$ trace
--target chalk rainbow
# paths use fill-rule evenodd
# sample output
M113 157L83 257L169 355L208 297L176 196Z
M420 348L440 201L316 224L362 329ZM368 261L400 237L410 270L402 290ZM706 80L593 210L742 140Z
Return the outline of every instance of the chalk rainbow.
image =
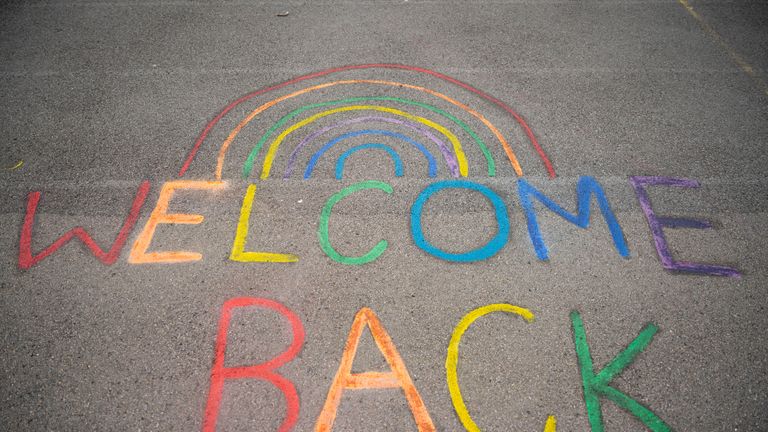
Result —
M248 178L262 149L266 148L260 179L269 178L276 156L290 134L306 127L309 132L292 150L283 177L288 178L292 175L299 153L305 148L315 145L321 135L339 127L368 122L386 123L404 127L427 138L424 142L436 145L442 154L448 173L454 177L468 177L469 165L460 140L452 131L441 123L381 104L391 102L425 109L448 120L472 138L469 142L477 146L485 159L489 177L496 174L496 166L492 154L478 133L454 115L427 103L399 97L379 96L362 96L306 105L292 111L282 117L266 131L251 149L242 167L243 177ZM180 177L186 173L205 140L216 125L235 108L254 98L309 80L355 70L402 70L428 76L453 85L493 104L511 116L527 137L551 178L556 175L551 162L523 117L504 102L453 77L428 69L398 64L377 63L337 67L300 76L278 84L262 88L242 96L225 107L207 124L194 143L179 172ZM498 142L517 176L523 176L523 171L510 144L498 128L480 112L455 98L429 88L403 82L377 79L342 79L307 86L271 99L247 113L228 134L218 150L214 178L221 181L228 152L240 132L262 113L291 99L333 87L381 86L415 91L448 103L481 123ZM365 111L353 119L346 118L319 129L311 130L314 122L324 117L356 111ZM392 154L395 150L377 145L358 145L355 151L385 149L396 164L400 157ZM317 151L305 169L305 178L309 178L313 168L324 151ZM389 135L412 144L417 141L389 131ZM305 112L320 108L328 108L305 118L298 118ZM419 150L430 160L427 148L419 143ZM430 166L430 176L435 173L435 167ZM325 150L330 142L338 143L335 139L326 142ZM275 138L269 139L282 128Z

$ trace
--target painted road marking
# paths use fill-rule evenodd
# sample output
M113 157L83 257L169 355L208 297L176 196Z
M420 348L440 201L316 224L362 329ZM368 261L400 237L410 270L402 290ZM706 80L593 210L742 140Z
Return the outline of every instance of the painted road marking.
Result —
M687 0L677 0L694 19L695 19L705 32L710 37L727 53L738 67L750 77L764 94L768 95L768 85L755 73L754 69L737 51L733 49L717 31L709 24L702 17L690 4Z

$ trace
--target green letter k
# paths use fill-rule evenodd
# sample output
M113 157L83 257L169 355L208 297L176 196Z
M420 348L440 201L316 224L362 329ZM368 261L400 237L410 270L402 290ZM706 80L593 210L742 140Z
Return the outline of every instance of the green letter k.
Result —
M604 432L604 427L602 419L600 396L607 398L631 413L653 432L666 432L671 431L670 427L654 413L649 409L625 394L609 385L613 378L620 374L651 341L658 328L650 322L631 343L608 363L602 370L595 374L593 368L593 363L586 337L584 326L580 314L576 311L571 311L570 316L573 328L575 346L581 373L585 403L590 425L593 432Z

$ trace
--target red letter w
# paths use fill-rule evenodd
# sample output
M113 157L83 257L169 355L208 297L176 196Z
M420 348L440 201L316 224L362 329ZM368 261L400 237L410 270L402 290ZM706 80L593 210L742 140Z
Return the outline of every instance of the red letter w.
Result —
M129 212L117 236L110 249L106 253L81 226L76 227L66 233L37 255L32 255L31 247L32 239L32 230L37 206L41 196L41 192L31 192L28 196L26 213L21 231L18 262L19 268L28 269L53 253L70 241L73 237L77 237L84 245L90 249L94 256L107 265L113 264L117 259L139 216L140 211L150 188L150 182L145 180L139 187Z

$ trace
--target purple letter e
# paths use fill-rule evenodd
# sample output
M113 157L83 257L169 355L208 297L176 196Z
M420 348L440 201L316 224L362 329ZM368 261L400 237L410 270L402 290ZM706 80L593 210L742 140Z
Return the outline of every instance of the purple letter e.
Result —
M655 242L655 246L663 267L669 270L718 276L740 277L740 273L735 269L730 267L679 261L675 261L672 256L663 232L663 227L674 228L685 228L706 229L711 227L710 222L691 219L666 217L657 217L653 210L645 186L669 186L687 188L696 188L700 186L696 180L653 176L631 176L630 182L634 189L641 207L645 215Z

